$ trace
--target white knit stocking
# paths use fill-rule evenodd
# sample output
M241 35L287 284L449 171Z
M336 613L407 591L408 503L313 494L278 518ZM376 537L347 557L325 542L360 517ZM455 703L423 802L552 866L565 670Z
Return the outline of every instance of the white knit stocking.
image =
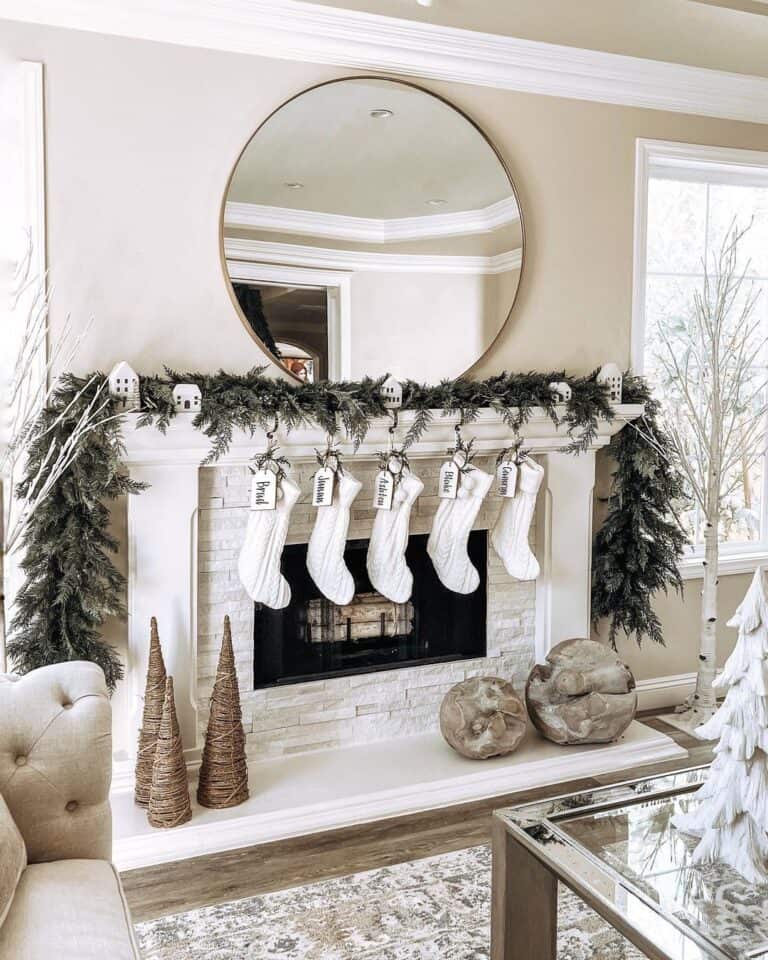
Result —
M534 511L537 493L541 485L544 473L543 467L531 459L526 459L519 466L517 492L513 498L504 500L499 515L491 533L491 542L509 574L519 580L532 580L537 578L540 572L540 566L529 546L528 535Z
M408 542L410 516L413 504L422 491L424 486L421 480L408 471L404 473L394 493L393 505L390 510L377 510L367 552L367 570L372 586L387 599L397 603L406 603L412 594L413 576L406 563L405 552Z
M291 597L290 587L281 573L280 565L292 509L300 496L300 488L285 477L278 488L283 494L278 497L275 510L250 511L245 540L238 559L238 570L241 582L252 599L274 609L281 609L287 606Z
M324 595L338 606L350 603L354 596L355 589L354 580L344 561L344 554L350 518L350 507L362 487L362 483L346 472L338 475L331 505L317 508L315 522L309 542L307 556L307 568L314 582Z
M479 574L471 562L467 552L468 538L483 501L493 481L493 475L472 467L469 472L461 474L457 499L441 499L433 523L427 546L427 550L440 580L448 589L461 594L469 594L476 590L480 582Z

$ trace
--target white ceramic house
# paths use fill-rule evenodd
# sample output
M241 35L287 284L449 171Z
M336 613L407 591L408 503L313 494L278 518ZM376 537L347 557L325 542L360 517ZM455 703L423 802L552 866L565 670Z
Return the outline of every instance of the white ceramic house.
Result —
M569 384L565 381L560 381L558 382L550 382L549 387L558 397L558 402L562 403L566 403L572 398L572 390Z
M402 387L400 382L393 376L389 375L381 386L380 390L385 408L390 410L399 409L402 405Z
M139 376L125 360L114 365L108 376L108 387L110 396L116 399L120 408L124 411L140 410Z
M609 396L612 403L621 403L622 399L622 389L623 377L620 367L615 363L611 363L604 364L597 376L597 382L607 384L609 392Z
M194 384L186 384L182 383L174 385L173 394L174 405L177 413L195 413L200 411L202 398L201 392L198 386Z

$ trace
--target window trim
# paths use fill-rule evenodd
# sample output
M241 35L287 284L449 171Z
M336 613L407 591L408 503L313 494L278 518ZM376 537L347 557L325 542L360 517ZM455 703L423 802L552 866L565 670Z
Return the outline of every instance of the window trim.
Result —
M644 373L647 240L648 216L648 186L650 177L666 170L675 174L674 179L687 179L680 174L685 170L696 172L690 177L700 182L707 179L707 173L717 174L717 182L729 182L768 187L768 152L753 150L638 138L636 142L635 166L632 315L631 328L631 367L638 374ZM719 575L747 573L768 562L768 530L763 531L763 541L729 545L721 544L718 571ZM679 565L683 580L702 578L703 547L690 546ZM764 479L764 490L768 490L768 475Z

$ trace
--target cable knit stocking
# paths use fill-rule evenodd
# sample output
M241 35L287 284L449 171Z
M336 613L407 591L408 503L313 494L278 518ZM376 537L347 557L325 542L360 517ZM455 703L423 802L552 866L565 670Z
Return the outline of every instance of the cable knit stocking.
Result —
M504 500L499 515L491 533L491 542L509 574L519 580L525 581L536 579L540 572L540 566L529 546L528 535L535 507L536 497L544 476L544 468L533 459L526 459L519 466L517 492L513 498Z
M324 595L338 606L350 603L354 596L355 589L354 580L344 561L344 554L350 518L350 507L362 487L362 483L346 472L338 475L331 505L317 508L316 519L309 542L307 556L307 568L314 582Z
M440 580L447 588L457 593L466 594L474 592L480 584L479 574L471 562L467 552L468 537L483 501L494 479L492 475L472 467L470 472L460 474L460 484L457 499L441 499L433 523L427 546L427 550Z
M413 504L422 491L424 486L421 480L409 472L405 472L395 491L391 510L377 510L367 553L367 567L369 578L374 589L393 602L406 603L412 594L413 576L406 563L405 552L408 543L410 516Z
M285 477L278 486L283 495L278 497L275 510L250 511L245 540L238 559L238 570L241 582L252 599L274 609L281 609L287 606L291 598L290 587L281 573L280 566L291 513L300 496L300 488L290 480Z

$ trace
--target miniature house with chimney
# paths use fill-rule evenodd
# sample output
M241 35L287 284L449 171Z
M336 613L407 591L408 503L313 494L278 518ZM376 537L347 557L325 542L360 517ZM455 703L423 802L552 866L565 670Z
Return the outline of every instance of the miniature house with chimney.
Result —
M180 383L174 386L173 393L174 408L177 413L195 413L200 411L202 398L200 389L197 385Z
M123 411L136 411L140 409L140 401L139 378L137 374L127 362L121 361L114 365L108 376L108 383L109 395L117 401L118 408Z

